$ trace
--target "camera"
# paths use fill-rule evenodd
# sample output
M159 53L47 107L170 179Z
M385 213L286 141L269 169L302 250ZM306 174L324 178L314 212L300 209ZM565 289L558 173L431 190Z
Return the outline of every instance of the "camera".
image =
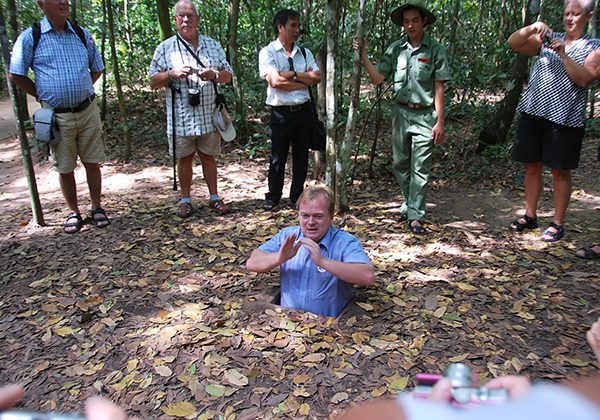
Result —
M75 415L70 414L54 413L37 413L21 411L5 411L0 413L0 420L84 420L86 418Z
M471 375L471 369L463 363L455 363L448 366L443 376L439 374L422 373L416 375L416 386L412 394L417 398L426 398L431 394L434 384L443 377L450 381L452 388L451 394L452 398L451 404L460 407L467 407L485 404L496 404L508 400L508 391L502 388L494 389L488 389L484 387L476 387L473 383Z
M188 92L188 102L190 106L194 107L199 105L200 103L200 91L196 89L189 89Z
M550 32L549 32L542 38L542 42L544 46L549 47L552 43L553 41L551 37L552 33Z

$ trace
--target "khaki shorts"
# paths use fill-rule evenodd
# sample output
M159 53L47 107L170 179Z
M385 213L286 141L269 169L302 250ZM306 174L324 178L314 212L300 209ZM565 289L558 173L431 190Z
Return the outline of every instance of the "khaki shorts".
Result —
M178 159L186 157L197 151L210 156L218 156L221 152L221 138L219 133L217 131L198 136L178 136L176 144L176 154ZM168 140L169 144L169 152L172 157L173 155L172 144L171 140Z
M78 155L82 163L100 163L106 161L105 146L102 136L102 126L99 109L95 101L82 111L75 113L59 113L55 114L57 123L59 127L61 135L61 139L57 146L53 146L54 165L59 173L64 174L73 172L77 164L77 157Z

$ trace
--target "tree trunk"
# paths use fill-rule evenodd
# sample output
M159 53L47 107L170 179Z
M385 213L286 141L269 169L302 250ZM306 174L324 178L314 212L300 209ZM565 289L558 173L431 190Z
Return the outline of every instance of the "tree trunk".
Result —
M129 161L131 157L131 142L128 123L128 117L124 100L119 69L119 64L116 49L113 15L112 10L112 5L110 1L103 0L103 4L106 9L107 13L109 32L109 41L111 49L113 73L114 73L115 82L120 113L122 118L124 138L126 147L125 155L124 157L125 161Z
M247 134L246 115L244 111L243 90L241 81L242 79L239 66L238 55L237 31L239 19L240 0L229 0L229 22L228 45L229 62L232 68L232 80L235 99L234 106L235 115L237 116L239 138L243 139L247 138Z
M315 56L316 61L322 76L321 81L317 86L317 96L316 103L317 113L321 121L326 121L325 110L326 106L325 102L326 96L325 92L326 88L326 68L327 68L324 57L326 57L327 51L327 45L324 41L320 47ZM322 181L324 176L326 159L326 153L319 151L314 151L314 161L312 178L316 180Z
M31 157L29 143L25 129L24 122L21 118L16 97L16 87L9 77L10 51L4 15L0 7L0 42L6 73L8 92L12 100L15 118L26 177L27 178L31 205L34 224L35 223L40 226L45 226L39 195L36 182L33 164Z
M9 25L10 31L6 31L9 37L14 40L16 39L20 32L17 19L17 12L15 0L7 0L7 8L9 20ZM18 112L19 117L24 123L30 119L27 102L27 93L19 89L14 89L14 97L16 101Z
M105 121L106 117L107 105L107 85L108 80L106 71L104 71L102 75L102 96L100 109L101 111L101 120ZM101 47L101 56L104 63L106 63L106 43L107 25L106 6L104 1L103 3L103 13Z
M354 142L356 121L359 104L359 98L361 79L362 62L361 57L361 51L355 49L354 58L349 109L344 138L340 146L340 158L341 162L340 169L340 177L336 178L340 186L335 188L339 190L339 201L338 205L340 212L344 212L348 210L349 206L349 198L347 192L349 186L347 180L351 164L350 159L352 147ZM359 0L359 7L356 24L357 26L355 39L359 40L363 40L363 27L365 0ZM358 43L360 44L362 49L362 43Z
M8 32L9 39L15 40L19 34L19 29L17 17L17 9L15 0L7 0L7 7L10 29Z
M588 35L592 38L596 38L597 30L597 23L598 15L597 15L599 7L597 2L596 4L595 11L593 17L589 22L588 31ZM594 118L595 99L597 87L597 83L594 83L589 90L588 94L589 96L589 103L590 107L589 112L589 117L590 119Z
M131 51L133 50L133 47L131 39L131 30L129 18L129 13L128 0L123 0L123 16L125 24L125 34L128 50Z
M169 0L157 0L157 15L159 23L160 33L162 40L164 40L172 36L173 34L171 23L171 18L169 10Z
M494 114L488 119L486 124L481 131L478 138L478 146L477 151L481 151L488 146L501 144L506 142L508 133L513 121L516 110L523 87L528 77L528 56L518 54L514 61L510 71L512 83L505 96L498 104L495 108ZM530 10L539 11L539 4L531 10L530 5L535 0L529 0L524 13L524 19L523 26L533 23L536 15L529 12Z
M374 178L373 169L374 161L376 154L382 115L381 100L378 99L375 118L376 123L375 128L372 146L371 145L368 173L370 178ZM386 24L389 20L378 16L382 11L385 15L385 11L389 9L389 5L386 1L384 7L380 7L382 3L377 2L373 13L374 19L372 20L380 22L380 27L379 32L381 35L379 38L380 51L384 51L387 43L386 35L388 31L386 31ZM376 90L376 94L375 98L380 98L383 86L379 85ZM369 123L366 120L365 124Z
M311 25L312 5L312 0L305 0L302 2L303 6L303 16L304 18L302 22L302 26L305 32L310 36L311 34L311 30L310 23Z
M449 39L450 51L450 63L454 63L456 55L456 49L458 44L456 40L457 36L457 32L459 23L460 10L460 0L454 0L454 5L451 24L450 27L450 35Z
M70 3L70 9L69 18L73 20L73 21L77 21L77 0L71 0Z
M326 114L326 129L327 133L326 158L327 162L326 173L326 184L332 188L334 192L336 206L336 210L339 210L339 184L337 179L338 175L339 164L337 146L337 106L336 83L336 62L337 58L338 30L340 0L328 0L327 5L327 23L326 40L327 44L325 102Z

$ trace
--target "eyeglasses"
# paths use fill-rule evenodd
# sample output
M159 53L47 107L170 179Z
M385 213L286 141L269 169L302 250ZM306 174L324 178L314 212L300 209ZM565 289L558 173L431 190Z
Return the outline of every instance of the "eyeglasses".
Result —
M178 14L174 16L182 21L186 19L187 17L187 20L193 20L198 17L198 15L192 14Z
M288 57L289 69L291 71L295 71L294 66L293 59L290 57Z

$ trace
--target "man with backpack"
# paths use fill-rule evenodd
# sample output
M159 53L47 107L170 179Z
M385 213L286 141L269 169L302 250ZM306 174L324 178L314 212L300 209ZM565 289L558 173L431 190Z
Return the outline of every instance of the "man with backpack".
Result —
M38 4L46 17L21 33L14 45L10 67L10 76L16 85L39 101L43 108L50 108L54 110L56 124L60 134L60 141L52 146L55 166L59 174L61 190L70 211L63 228L66 233L76 233L81 229L83 222L79 208L74 172L78 156L85 167L91 202L91 218L96 227L103 228L111 224L101 205L101 172L100 165L106 158L99 109L96 103L93 84L101 75L104 70L104 65L90 33L69 20L69 0L38 0ZM31 67L35 76L35 83L27 74Z

